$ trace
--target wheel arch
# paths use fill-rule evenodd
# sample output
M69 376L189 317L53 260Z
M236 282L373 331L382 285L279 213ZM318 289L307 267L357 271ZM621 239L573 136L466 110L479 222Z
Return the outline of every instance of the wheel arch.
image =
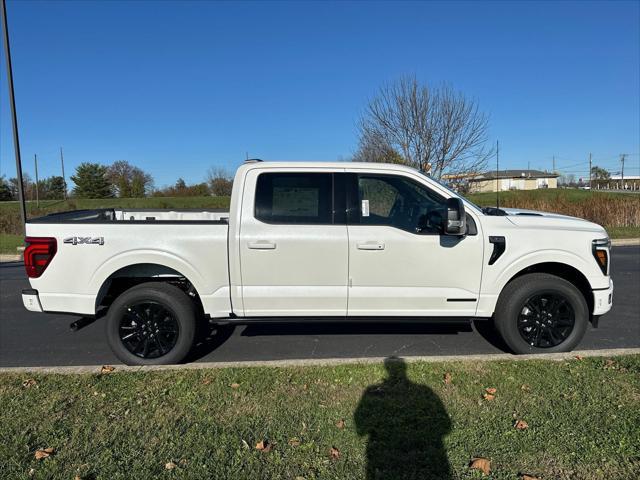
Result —
M545 273L559 277L573 284L580 292L583 296L589 308L590 316L594 306L594 300L592 288L586 276L579 270L575 267L566 263L548 261L533 264L523 268L509 278L509 279L503 286L500 292L500 296L507 285L517 278L530 273Z
M130 288L143 283L154 282L170 283L178 286L195 301L198 308L203 312L203 306L197 288L193 283L190 278L174 268L158 263L135 263L120 268L114 271L103 279L96 296L95 305L96 313L101 306L107 306L119 295Z

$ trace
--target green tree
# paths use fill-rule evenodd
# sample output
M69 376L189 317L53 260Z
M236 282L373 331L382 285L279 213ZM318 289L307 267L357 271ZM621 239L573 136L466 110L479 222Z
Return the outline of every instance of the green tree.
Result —
M125 161L120 160L108 167L107 176L113 187L114 192L121 198L143 197L153 189L153 177L139 168L132 165Z
M591 178L595 180L606 180L610 179L610 175L608 171L605 169L597 166L593 166L591 169Z
M107 167L96 163L82 162L76 169L75 175L71 176L71 180L76 184L73 190L75 196L81 198L108 198L113 196L112 187L107 177Z
M6 201L11 200L13 199L10 185L8 181L6 180L4 175L0 176L0 201Z
M47 199L55 200L60 199L64 199L65 189L65 183L63 177L59 176L52 176L41 181L42 185L42 189L40 190L42 194L42 198Z

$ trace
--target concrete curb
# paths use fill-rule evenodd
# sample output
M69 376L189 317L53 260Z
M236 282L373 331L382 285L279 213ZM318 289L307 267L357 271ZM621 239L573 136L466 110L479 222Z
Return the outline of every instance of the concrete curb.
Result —
M1 254L0 255L0 263L4 263L20 261L22 260L22 255Z
M612 242L612 246L639 246L640 244L640 238L627 238L623 239L612 239L611 244Z
M296 359L292 360L222 362L204 362L179 365L145 366L128 366L120 365L116 366L114 372L142 372L210 369L258 367L295 367L318 366L333 366L355 364L375 364L383 362L386 357L365 357L361 358ZM408 363L420 362L435 363L458 361L469 362L541 360L553 361L574 360L584 357L607 357L640 354L640 348L621 348L617 349L586 350L563 353L516 355L506 353L496 354L433 356L411 356L402 358ZM102 365L94 365L92 366L10 367L0 368L0 373L71 374L101 374Z

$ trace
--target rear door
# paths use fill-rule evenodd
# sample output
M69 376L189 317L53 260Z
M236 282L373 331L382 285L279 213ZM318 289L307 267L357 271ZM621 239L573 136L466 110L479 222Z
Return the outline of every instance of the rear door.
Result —
M256 169L247 172L240 229L240 262L244 316L346 316L347 306L348 252L347 228L345 221L345 199L344 188L338 188L342 177L330 170L323 169L285 170Z
M479 294L482 266L483 248L481 236L476 233L461 237L442 235L441 222L446 210L446 198L441 194L408 174L360 173L349 173L349 216L348 223L349 245L349 270L350 282L348 308L348 316L473 316L475 312ZM476 228L472 216L467 214L468 221Z

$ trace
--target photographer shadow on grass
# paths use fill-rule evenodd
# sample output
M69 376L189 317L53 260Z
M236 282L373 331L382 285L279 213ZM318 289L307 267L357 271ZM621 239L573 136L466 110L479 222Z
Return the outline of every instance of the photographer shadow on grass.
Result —
M368 435L366 480L409 479L430 479L447 480L453 478L443 442L443 437L451 430L451 421L439 397L427 386L414 383L408 379L406 373L407 366L403 359L392 357L385 359L384 365L388 376L382 383L370 386L365 391L354 414L354 421L358 435Z

